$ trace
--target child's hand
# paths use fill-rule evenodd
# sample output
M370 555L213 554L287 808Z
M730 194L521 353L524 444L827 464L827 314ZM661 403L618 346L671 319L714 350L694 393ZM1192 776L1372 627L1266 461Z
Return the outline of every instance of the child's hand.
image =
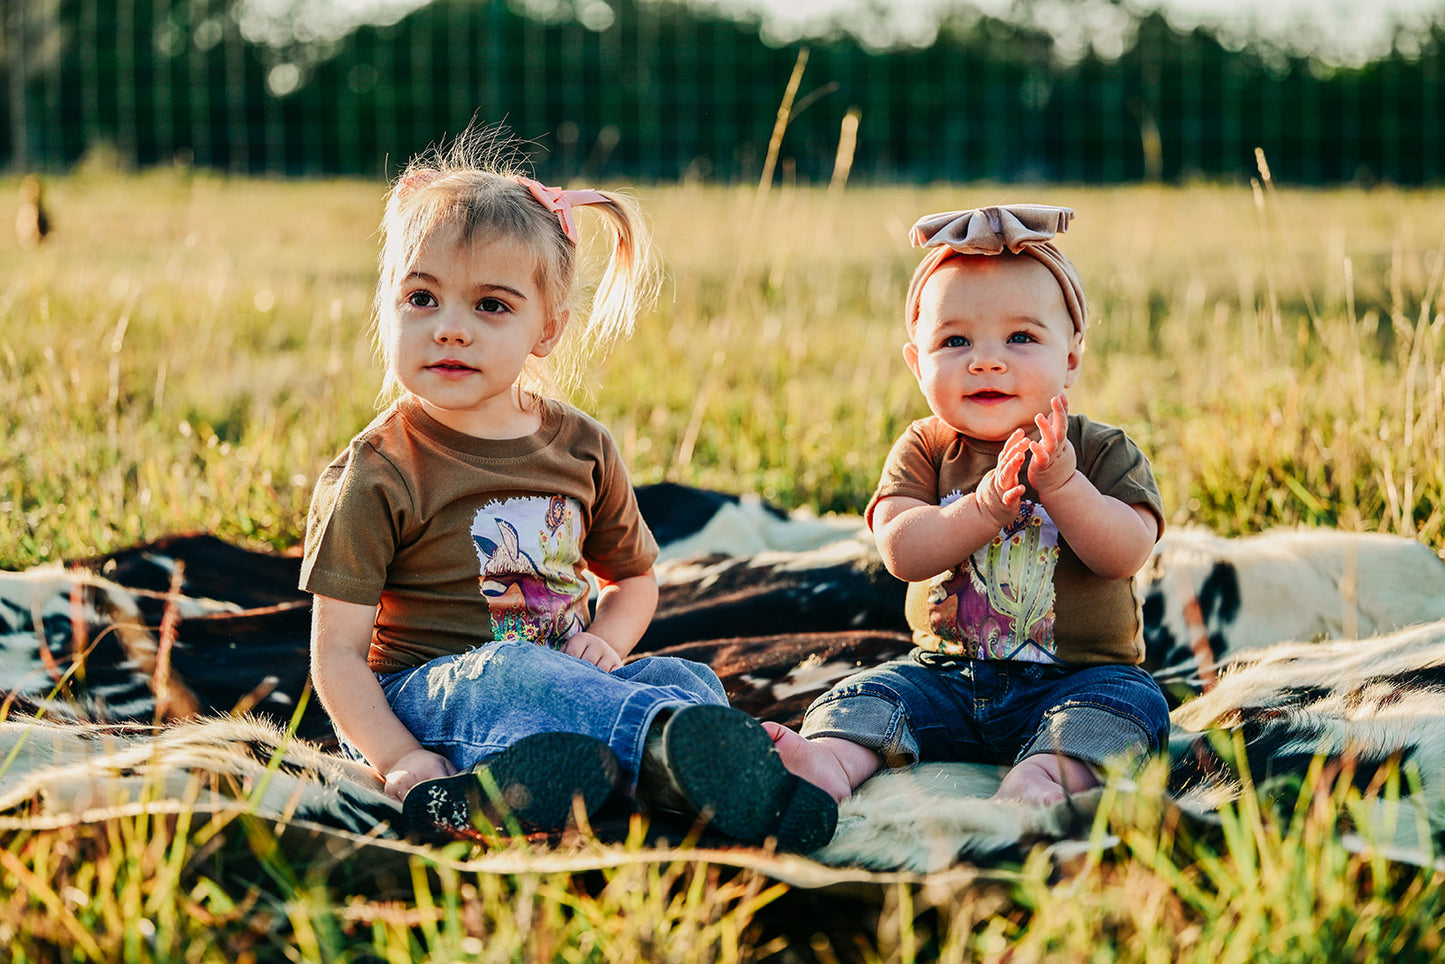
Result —
M1019 473L1025 455L1029 448L1029 441L1022 430L1015 430L1000 453L995 467L985 474L975 491L975 496L979 509L1001 529L1017 516L1025 488L1019 481Z
M449 760L426 749L417 749L405 754L395 762L385 776L384 793L398 801L402 801L410 789L418 783L451 775L456 772Z
M1076 469L1076 456L1072 445L1067 438L1067 398L1062 394L1052 398L1051 413L1035 415L1035 423L1040 431L1040 441L1029 443L1029 448L1033 455L1028 472L1028 479L1042 498L1060 488L1071 479Z
M570 655L594 664L604 671L609 673L622 665L622 659L614 649L603 638L582 630L569 638L562 651Z

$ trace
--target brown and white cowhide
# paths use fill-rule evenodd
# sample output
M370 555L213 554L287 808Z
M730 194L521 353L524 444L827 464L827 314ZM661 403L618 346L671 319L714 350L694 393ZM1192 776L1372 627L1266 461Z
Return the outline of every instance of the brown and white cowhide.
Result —
M660 562L714 555L740 557L773 551L803 552L843 541L856 541L869 538L863 520L859 516L837 515L819 516L805 510L786 512L751 494L737 495L667 482L636 486L639 509L660 545Z
M171 537L97 558L20 573L0 573L0 682L12 722L23 727L40 711L52 743L71 740L108 760L89 769L125 783L148 749L161 749L181 773L203 772L208 788L253 786L258 761L272 757L276 727L292 722L301 740L282 753L282 771L301 783L345 785L338 804L300 792L297 805L317 821L348 830L379 819L364 770L332 769L334 736L315 699L307 699L309 599L295 587L300 563L294 556L251 551L203 535ZM1299 773L1315 739L1363 774L1394 755L1435 767L1434 733L1445 733L1435 645L1445 623L1337 644L1319 641L1351 631L1365 637L1445 617L1445 566L1430 548L1396 537L1301 529L1231 540L1179 529L1166 534L1139 580L1148 665L1178 701L1171 787L1181 800L1199 804L1233 791L1231 767L1188 727L1239 732L1255 773ZM768 548L731 556L694 538L704 556L673 555L658 565L663 590L657 616L638 653L670 653L709 662L736 705L757 717L796 725L810 701L848 673L905 654L912 645L902 618L903 586L882 568L871 542L848 520L801 519L796 542L787 543L788 517L768 512ZM881 774L845 804L838 836L821 857L839 862L921 869L961 858L984 861L1014 854L1027 841L1067 838L1087 815L1087 799L1046 815L987 800L992 769L930 763L912 771ZM737 507L728 498L677 487L659 487L641 502L669 548L705 532L711 515ZM25 758L0 783L5 808L67 799L45 781L83 775L74 754ZM1425 782L1435 820L1445 819L1434 799L1445 798L1437 773ZM210 718L234 713L245 717L223 728ZM862 842L869 836L889 846L869 852ZM180 722L175 728L119 726Z
M642 653L715 638L751 638L792 633L852 632L874 630L907 632L903 609L907 586L887 572L870 538L867 542L850 539L803 551L771 550L748 556L710 555L659 563L659 609L635 651Z

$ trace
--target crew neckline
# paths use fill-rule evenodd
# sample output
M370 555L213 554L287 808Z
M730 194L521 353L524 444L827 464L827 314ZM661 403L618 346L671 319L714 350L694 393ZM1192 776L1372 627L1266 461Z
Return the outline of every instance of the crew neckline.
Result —
M501 439L483 438L458 431L442 423L426 412L417 397L406 395L396 402L397 411L414 431L446 447L473 457L489 459L513 459L531 455L553 443L561 427L563 413L559 402L539 396L541 423L537 431L523 436Z

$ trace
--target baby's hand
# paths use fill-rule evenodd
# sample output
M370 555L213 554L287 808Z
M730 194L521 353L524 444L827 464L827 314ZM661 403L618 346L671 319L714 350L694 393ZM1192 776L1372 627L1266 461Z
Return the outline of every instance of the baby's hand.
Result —
M1076 469L1076 456L1072 445L1067 438L1067 398L1061 394L1052 399L1050 413L1035 415L1035 423L1040 431L1040 440L1029 444L1033 457L1028 471L1028 478L1041 498L1059 489L1071 479Z
M1030 443L1022 430L1015 430L1000 453L995 467L985 474L975 492L976 501L984 514L1002 528L1014 519L1017 515L1025 488L1019 481L1019 472Z
M594 664L604 671L609 673L621 666L622 661L618 654L604 639L589 632L583 631L575 634L569 638L563 649L565 653Z
M395 762L385 776L384 793L398 801L402 801L411 788L421 782L451 775L456 772L449 760L426 749L417 749L406 754Z

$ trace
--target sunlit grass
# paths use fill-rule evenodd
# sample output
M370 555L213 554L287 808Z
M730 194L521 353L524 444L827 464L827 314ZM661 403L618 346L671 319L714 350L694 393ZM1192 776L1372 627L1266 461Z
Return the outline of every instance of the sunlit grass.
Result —
M1439 549L1445 530L1445 442L1440 193L1395 191L1272 192L1257 199L1247 186L1092 188L970 187L829 192L784 188L765 197L752 232L754 192L714 188L638 187L668 262L669 281L658 309L592 378L586 403L614 429L638 482L673 480L763 494L786 506L857 512L869 496L886 450L903 425L926 411L901 358L901 294L918 253L906 247L906 229L917 214L989 201L1027 199L1072 205L1079 215L1061 245L1080 266L1094 318L1074 408L1130 429L1152 457L1171 519L1234 534L1295 522L1415 534ZM379 185L352 182L268 183L157 173L138 178L76 177L51 187L59 230L43 251L0 248L0 403L10 423L0 442L0 564L12 568L97 553L180 529L204 529L247 544L294 547L316 473L372 415L379 376L367 337Z
M382 960L399 962L538 961L734 962L757 959L759 935L753 917L787 890L752 871L721 868L674 853L646 859L635 842L586 873L545 869L497 873L469 866L461 849L352 850L339 839L329 851L297 846L274 825L238 811L171 817L124 815L57 829L7 829L0 839L0 932L9 962L181 962ZM527 865L526 845L510 845L517 865Z

